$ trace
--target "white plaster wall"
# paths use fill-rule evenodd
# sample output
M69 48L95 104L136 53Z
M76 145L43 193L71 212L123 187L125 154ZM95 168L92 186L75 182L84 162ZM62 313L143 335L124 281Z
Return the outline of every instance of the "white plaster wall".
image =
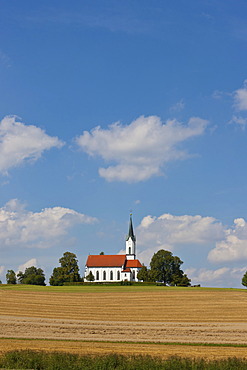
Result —
M85 278L90 272L91 271L94 276L95 280L93 281L98 282L118 282L126 280L129 281L134 281L138 282L137 275L140 268L131 268L131 273L129 272L121 272L123 268L117 267L93 267L89 268L86 268L85 273ZM113 273L113 280L110 280L110 274L111 270ZM99 273L99 278L100 279L96 280L96 274L97 270ZM104 270L106 273L106 278L107 279L103 280L103 274ZM119 270L120 275L120 279L118 281L117 277L117 273ZM135 271L135 277L133 280L133 271Z

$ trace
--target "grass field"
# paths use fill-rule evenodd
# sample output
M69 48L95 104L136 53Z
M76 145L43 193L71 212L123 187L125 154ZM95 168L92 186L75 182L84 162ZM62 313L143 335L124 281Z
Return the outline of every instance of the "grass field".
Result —
M90 353L99 354L116 352L124 354L149 354L164 357L172 355L213 358L218 358L231 356L246 357L247 349L247 291L240 289L178 288L151 286L84 286L46 287L0 285L0 351L4 352L11 349L26 349L61 350L84 354ZM208 342L210 346L200 345ZM230 342L232 346L227 346Z

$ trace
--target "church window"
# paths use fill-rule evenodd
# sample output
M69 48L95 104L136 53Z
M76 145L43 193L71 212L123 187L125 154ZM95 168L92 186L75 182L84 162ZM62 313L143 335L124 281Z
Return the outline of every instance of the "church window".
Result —
M135 279L135 271L133 271L133 279Z
M118 270L117 275L117 280L120 280L120 272Z
M131 254L131 247L129 247L129 254Z
M96 280L99 280L99 271L96 271Z
M103 280L106 280L106 271L103 271Z
M113 271L110 271L110 280L113 280Z

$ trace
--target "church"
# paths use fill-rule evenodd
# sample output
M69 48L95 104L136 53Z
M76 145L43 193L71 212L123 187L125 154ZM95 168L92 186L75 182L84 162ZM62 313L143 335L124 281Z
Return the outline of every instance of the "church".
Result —
M126 238L126 254L122 255L89 255L87 259L85 271L85 277L91 272L93 274L95 282L109 282L132 281L138 282L137 274L142 266L140 262L136 257L136 238L134 234L132 219L132 215L130 215L129 230L128 234Z

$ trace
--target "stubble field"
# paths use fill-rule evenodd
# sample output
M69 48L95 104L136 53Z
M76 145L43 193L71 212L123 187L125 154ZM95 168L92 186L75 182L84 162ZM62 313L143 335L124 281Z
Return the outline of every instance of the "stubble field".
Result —
M96 286L52 287L10 286L2 285L0 289L0 351L4 352L8 350L23 349L55 350L82 353L101 354L115 352L123 354L150 354L165 357L172 355L214 358L234 356L241 357L247 357L247 294L246 290L194 288L168 288L152 286Z

